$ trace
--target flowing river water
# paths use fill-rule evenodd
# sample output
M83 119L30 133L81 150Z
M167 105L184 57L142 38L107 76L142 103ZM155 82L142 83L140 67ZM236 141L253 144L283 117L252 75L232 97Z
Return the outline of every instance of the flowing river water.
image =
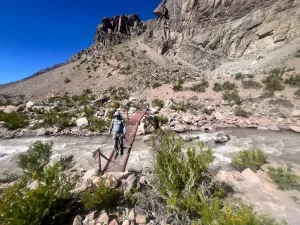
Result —
M300 165L300 134L286 131L279 132L263 131L252 129L226 129L221 131L231 136L231 140L224 144L213 145L213 138L217 133L210 134L206 133L194 132L185 133L184 135L197 135L201 141L203 141L209 145L214 149L216 158L215 162L225 168L229 165L233 154L242 149L248 149L254 147L258 147L262 149L272 158L288 163ZM6 173L10 174L20 172L16 162L19 155L27 151L29 146L38 140L43 141L54 141L52 161L58 160L60 156L73 155L76 163L76 167L87 170L93 168L97 168L98 164L97 160L93 156L93 152L100 146L103 153L108 156L112 148L112 139L105 137L71 137L64 136L60 137L45 137L25 138L4 140L0 140L0 176ZM128 164L127 169L133 168L137 169L141 169L146 166L151 166L151 154L149 151L150 147L143 143L142 137L137 137Z

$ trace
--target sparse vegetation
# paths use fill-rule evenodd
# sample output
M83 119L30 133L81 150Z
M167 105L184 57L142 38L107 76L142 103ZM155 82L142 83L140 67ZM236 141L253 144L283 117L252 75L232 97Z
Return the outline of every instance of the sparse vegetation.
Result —
M202 111L204 113L208 115L212 115L212 113L216 110L213 108L209 108L205 107Z
M154 89L159 87L163 85L162 84L158 82L154 82L152 85L153 90Z
M236 107L234 111L235 115L239 117L249 118L248 117L252 114L249 112L244 110L244 109L240 107Z
M15 130L21 128L23 128L28 125L27 117L19 113L15 112L10 113L6 113L2 111L0 111L0 121L4 121L5 122L4 127L10 130Z
M252 208L247 206L240 202L233 205L226 198L226 192L220 185L214 182L209 172L210 166L214 159L213 152L210 148L206 148L203 143L199 143L198 146L188 147L186 154L182 152L183 146L183 141L173 136L169 137L165 135L160 134L153 141L152 147L156 153L155 175L156 179L156 186L161 196L156 196L167 205L168 214L174 216L170 218L171 224L177 224L178 218L182 224L207 225L215 224L230 225L270 225L281 224L266 216L259 215L254 212ZM151 199L155 199L155 196L156 192L152 192Z
M21 180L5 189L0 198L0 218L1 224L12 225L25 225L29 224L33 225L48 224L62 224L62 222L69 222L68 217L69 209L72 204L72 197L70 192L75 186L75 182L65 175L64 170L69 168L64 160L62 160L52 166L44 166L49 159L49 156L51 144L39 143L31 147L27 157L22 160L25 163L21 165L25 170L25 175L32 172L31 176L24 176ZM37 183L37 187L33 189L28 188L26 185L34 181ZM37 156L41 156L44 160L38 159Z
M160 99L154 99L152 102L152 106L155 107L163 108L164 106L164 101Z
M228 103L232 103L232 102L237 105L241 105L242 104L242 100L240 96L239 95L237 90L232 90L234 91L227 91L223 93L223 100L230 102Z
M235 80L242 80L243 78L243 74L242 73L238 73L236 74L235 75Z
M298 90L294 92L294 95L298 97L300 97L300 89L298 89Z
M261 89L262 87L262 85L260 83L253 80L243 80L242 83L243 88L246 89Z
M263 165L266 163L267 163L267 157L265 153L261 149L257 148L258 149L243 150L237 153L234 157L232 161L232 163L233 165L243 169L245 168L249 168L254 171L258 170Z
M233 83L227 81L222 84L218 83L214 83L214 85L213 90L217 92L224 91L229 91L234 90L236 89L236 85L237 84Z
M110 87L109 89L105 91L106 96L112 99L113 100L121 101L129 98L129 96L128 91L124 88L122 87L118 88Z
M290 189L299 190L300 192L300 176L294 174L290 167L287 168L283 167L279 167L277 168L270 166L268 168L268 174L271 178L275 184L277 184L279 189L282 190L292 190Z
M74 125L75 121L72 120L72 118L76 118L76 116L67 112L57 112L53 110L48 112L47 112L40 116L40 120L41 118L43 120L42 125L45 127L49 127L56 126L62 128L69 127Z
M178 79L173 85L173 91L177 92L178 91L182 91L183 89L184 80L182 79Z
M70 83L72 81L68 78L65 78L64 81L64 83Z
M286 77L285 83L289 85L299 87L300 89L300 74L296 74L294 75L290 75L287 79Z
M284 90L283 80L283 76L284 70L278 69L274 69L270 71L268 76L263 79L263 83L265 84L265 89L271 93L273 93L277 91L281 91Z
M299 48L296 52L295 57L300 58L300 50Z
M196 84L193 85L190 89L191 91L198 92L205 92L206 90L209 86L209 82L207 80L203 79L202 80L200 83Z
M157 118L161 126L162 125L168 123L168 118L162 115L158 115L160 116L157 116Z
M107 186L103 180L101 180L99 184L95 185L93 185L82 194L81 199L82 202L86 210L102 209L107 208L111 206L114 206L118 201L119 194L118 190L116 190Z

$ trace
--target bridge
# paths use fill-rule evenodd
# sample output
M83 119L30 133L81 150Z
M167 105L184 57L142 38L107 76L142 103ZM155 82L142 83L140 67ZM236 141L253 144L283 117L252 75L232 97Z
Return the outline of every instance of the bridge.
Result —
M101 153L101 149L98 149L98 153L99 173L101 173L102 174L106 172L124 172L126 169L127 163L129 159L133 144L134 143L138 127L142 118L145 116L146 112L141 110L136 112L135 113L135 114L127 118L126 127L126 134L124 140L124 154L122 157L115 159L114 160L114 156L115 152L113 148L109 157L108 157ZM103 169L102 168L101 161L101 157L105 159L106 163Z

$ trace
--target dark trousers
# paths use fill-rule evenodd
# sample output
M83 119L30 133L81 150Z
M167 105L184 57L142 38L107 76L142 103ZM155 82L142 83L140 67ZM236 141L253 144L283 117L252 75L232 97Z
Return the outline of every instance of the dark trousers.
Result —
M114 143L114 149L117 154L119 151L119 146L120 144L121 154L123 154L124 147L123 143L123 139L122 135L114 135L113 139Z

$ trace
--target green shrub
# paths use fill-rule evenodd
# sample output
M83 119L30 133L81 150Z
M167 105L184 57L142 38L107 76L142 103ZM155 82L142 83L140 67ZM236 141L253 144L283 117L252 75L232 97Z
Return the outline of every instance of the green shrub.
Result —
M116 88L110 87L109 89L104 92L107 96L113 100L120 101L127 99L129 99L129 95L127 89L123 88L124 87Z
M243 74L242 73L238 73L236 74L235 75L235 80L242 80L243 78Z
M182 91L183 89L183 85L185 81L184 80L180 78L181 79L178 79L173 85L173 89L172 87L173 91Z
M300 87L300 74L295 74L297 75L292 75L287 78L286 77L285 83L291 85L291 86L295 86Z
M37 175L41 174L44 170L45 166L50 162L50 158L52 154L52 152L53 142L46 143L46 142L37 141L31 146L29 148L28 152L24 155L19 156L18 165L23 171L26 175L32 176L33 174L37 174Z
M92 90L88 88L89 89L85 89L83 92L84 95L87 95L92 93Z
M267 98L271 98L275 95L274 94L273 92L266 91L262 93L259 97L259 98L263 99Z
M16 112L8 113L6 113L2 111L0 111L0 121L4 121L5 122L4 127L10 130L15 130L21 128L23 128L28 125L27 117L23 116L23 115Z
M5 189L0 198L0 218L1 224L12 225L25 225L30 224L34 225L47 224L62 224L62 222L71 222L66 218L68 213L70 213L69 207L71 206L72 198L70 191L75 188L75 180L70 179L64 172L65 169L69 168L71 157L67 157L68 160L63 159L52 166L45 167L50 158L52 143L46 143L38 142L30 147L28 157L21 157L19 164L22 168L24 173L27 175L32 173L32 178L25 176L17 183ZM37 187L33 189L28 188L27 185L35 180L37 183Z
M254 171L260 169L260 167L266 163L267 161L267 157L265 153L260 149L253 149L249 150L243 150L239 152L233 157L232 164L235 166L242 168L249 168Z
M197 84L194 84L190 89L191 91L198 92L205 92L206 90L209 86L209 82L207 80L203 79L202 79L201 83Z
M168 118L162 115L158 116L157 115L158 122L159 120L160 125L167 124L168 122Z
M197 201L197 198L193 200L194 197L197 196L198 189L206 178L209 166L214 159L212 149L206 149L202 143L198 145L199 150L199 154L196 154L196 147L192 147L188 148L186 157L182 151L183 145L183 141L174 137L169 137L165 135L161 135L159 140L154 140L152 146L156 153L155 176L156 174L158 189L162 195L167 198L167 208L171 211L185 210L189 215L190 213L194 214L189 201Z
M290 190L292 189L300 191L300 176L297 175L293 173L290 167L286 168L282 167L274 168L276 167L269 166L268 169L268 174L275 184L277 184L279 189L282 190Z
M184 103L175 103L171 105L171 109L176 111L180 111L185 112L187 111L187 109Z
M239 117L241 117L248 118L252 113L246 111L240 107L236 107L234 111L235 115Z
M64 81L64 83L70 83L72 81L68 78L65 78Z
M152 106L155 107L163 108L164 106L164 101L160 99L154 99L152 102Z
M83 193L80 197L85 209L90 210L100 210L106 208L108 208L117 204L118 200L119 194L118 190L114 189L111 188L106 186L104 181L102 180L97 186L93 185Z
M91 125L89 126L89 130L94 132L95 131L103 132L104 131L107 129L109 125L108 122L100 118L95 117L91 117L90 119L89 117L89 121Z
M234 91L227 91L223 93L223 100L230 102L228 103L234 102L234 104L239 105L243 104L242 103L242 100L240 96L239 95L237 90L232 90Z
M74 125L74 122L72 122L72 117L76 118L75 115L66 112L62 113L58 112L52 110L52 111L47 112L42 115L41 119L43 119L43 121L42 125L46 127L50 127L55 126L62 128L69 127Z
M242 83L243 88L246 89L261 89L262 87L262 85L258 82L251 80L243 80Z
M213 90L217 92L224 91L224 90L227 91L231 91L235 89L236 89L236 87L235 83L232 83L227 81L222 84L218 83L214 83L214 85Z
M284 90L283 81L283 75L284 71L280 69L274 69L270 71L268 76L263 79L263 82L265 85L266 90L272 93L273 93L276 91L280 91Z
M83 94L79 95L74 95L72 96L72 100L79 103L81 105L87 105L91 99L90 98L88 94Z

